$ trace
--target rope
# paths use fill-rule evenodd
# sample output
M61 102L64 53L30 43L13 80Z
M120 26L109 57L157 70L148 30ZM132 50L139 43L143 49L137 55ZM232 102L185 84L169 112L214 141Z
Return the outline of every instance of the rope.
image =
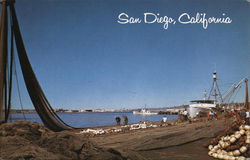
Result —
M13 65L14 49L14 40L13 29L13 25L12 21L10 21L11 25L11 41L10 56L10 65L8 75L9 79L8 84L9 82L8 93L8 101L6 113L7 113L5 119L6 123L10 114L10 111L12 103L12 85L13 69Z
M231 100L232 100L232 104L236 98L237 95L241 87L240 87L235 90L237 91L234 91L228 98L228 102L227 100L228 103L228 107L230 105L229 102Z
M21 96L19 84L18 77L17 73L16 66L15 58L13 57L14 72L15 77L16 81L18 94L19 100L20 105L22 110L24 110L22 101ZM23 111L23 116L25 121L26 119L26 117Z

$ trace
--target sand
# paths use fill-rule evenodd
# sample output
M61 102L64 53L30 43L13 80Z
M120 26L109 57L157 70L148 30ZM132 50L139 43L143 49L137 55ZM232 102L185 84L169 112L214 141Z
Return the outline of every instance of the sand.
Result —
M53 132L42 126L37 123L27 122L17 122L0 125L0 158L5 159L46 159L50 160L57 159L63 159L104 160L121 160L125 159L132 160L185 160L206 160L213 159L207 155L208 149L202 146L229 126L230 122L223 120L216 120L208 122L197 122L190 124L188 122L180 123L174 126L162 127L132 131L128 131L124 133L117 133L94 136L95 137L87 137L82 134L74 134L78 131L71 131Z

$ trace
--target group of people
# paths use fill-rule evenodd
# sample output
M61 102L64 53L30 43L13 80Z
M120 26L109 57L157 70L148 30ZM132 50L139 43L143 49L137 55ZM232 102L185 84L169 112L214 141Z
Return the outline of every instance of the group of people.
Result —
M226 115L230 117L234 117L234 120L239 120L237 119L245 120L246 123L250 125L250 110L248 109L244 109L238 110L232 109L229 111L225 111Z
M187 109L184 110L179 112L179 116L181 121L191 121L190 116L189 118L189 114L187 110ZM210 109L208 113L207 111L207 118L209 121L212 120L217 119L217 113L211 109L211 111ZM197 118L202 117L202 114L199 112L197 112L195 117L193 118Z
M126 115L122 115L122 116L124 120L123 124L126 125L128 124L128 117ZM115 118L117 125L121 125L121 118L118 116Z
M123 125L127 125L128 123L128 117L126 115L122 115L123 119L124 119L123 124ZM118 115L115 119L117 125L121 125L121 119ZM163 123L166 123L168 119L167 120L167 116L164 116L162 120Z

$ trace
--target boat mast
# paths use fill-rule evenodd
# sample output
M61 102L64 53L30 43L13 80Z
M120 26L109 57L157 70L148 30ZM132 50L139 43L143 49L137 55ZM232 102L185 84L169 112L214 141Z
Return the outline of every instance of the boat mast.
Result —
M247 78L245 79L246 89L245 102L245 107L248 111L250 108L249 103L248 90L248 79Z
M222 103L223 101L222 96L219 89L217 82L217 75L216 71L214 72L213 73L213 80L212 87L209 94L208 99L209 100L211 100L211 97L215 97L214 98L215 103L218 103L217 97L218 95L221 102Z

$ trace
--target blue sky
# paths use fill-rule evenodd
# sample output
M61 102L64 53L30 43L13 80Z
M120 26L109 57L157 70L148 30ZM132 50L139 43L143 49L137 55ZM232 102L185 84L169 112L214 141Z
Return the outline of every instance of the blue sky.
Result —
M233 83L250 74L250 3L244 0L223 0L219 1L213 0L125 0L45 0L18 0L16 4L16 10L27 51L33 68L48 99L54 108L88 109L93 108L109 109L138 108L147 104L148 107L161 107L185 104L189 104L190 100L202 98L204 90L209 90L212 82L212 73L215 69L218 73L218 82L223 93ZM219 17L224 13L232 19L232 24L210 24L206 30L202 28L202 24L176 24L164 30L161 24L117 24L118 15L123 12L134 17L143 17L143 13L148 12L158 13L176 18L181 14L185 12L193 16L198 12L205 13L209 16ZM21 85L23 101L25 108L33 108L26 91L20 72L19 77ZM244 101L243 91L240 91L235 101ZM17 102L16 92L14 92L14 105L16 109L20 106Z

